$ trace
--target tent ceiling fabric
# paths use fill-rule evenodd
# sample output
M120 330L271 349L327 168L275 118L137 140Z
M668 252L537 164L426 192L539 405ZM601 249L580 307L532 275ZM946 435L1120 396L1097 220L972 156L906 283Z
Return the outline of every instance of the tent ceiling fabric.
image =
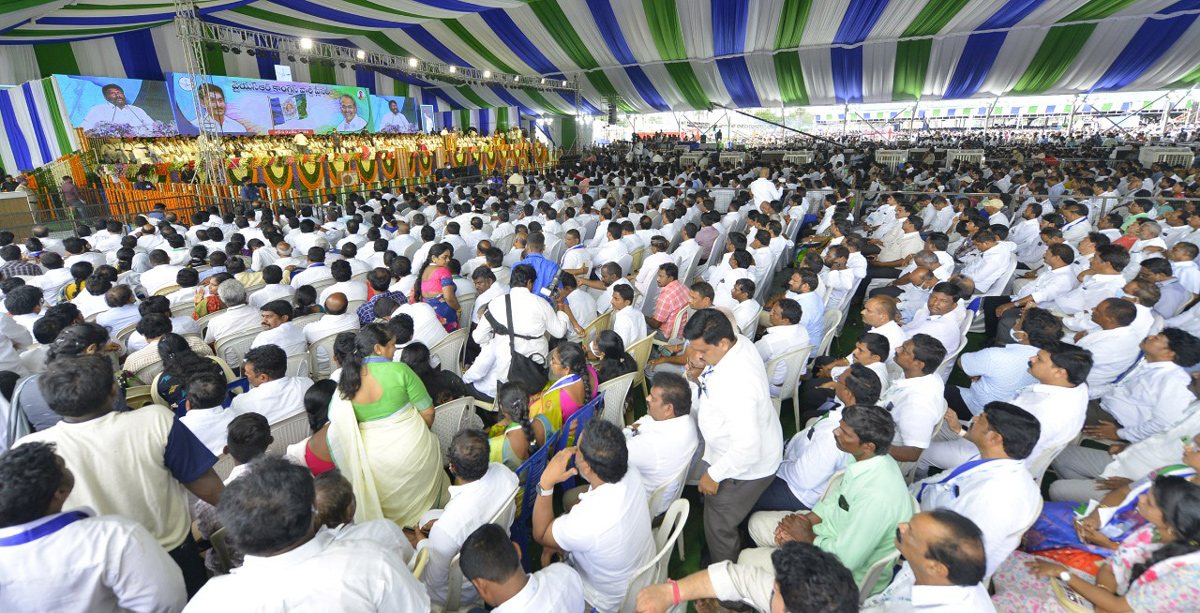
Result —
M1190 87L1200 79L1200 0L313 0L202 0L197 3L206 20L288 35L305 36L372 50L497 71L580 79L583 109L598 113L613 98L624 111L646 112L710 108L715 105L746 107L924 100ZM86 73L142 79L182 67L169 2L134 0L17 0L0 7L0 83L28 80L73 66ZM516 104L544 112L572 111L575 101L556 93L419 83L452 108ZM259 78L266 72L244 57L224 61L227 74ZM116 54L109 58L94 58L95 52ZM150 53L152 59L125 56Z

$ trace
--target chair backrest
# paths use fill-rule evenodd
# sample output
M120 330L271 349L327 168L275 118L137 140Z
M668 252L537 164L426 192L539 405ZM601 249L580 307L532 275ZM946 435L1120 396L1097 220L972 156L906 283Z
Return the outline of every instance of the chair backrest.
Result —
M310 344L308 351L310 367L310 372L315 376L312 378L328 378L333 370L334 361L333 359L334 353L333 348L336 338L339 333L334 333L321 338ZM323 348L329 357L328 362L328 372L321 368L318 351L319 348Z
M837 334L838 330L837 325L826 328L822 336L821 342L815 357L823 356L829 354L834 336Z
M448 575L447 594L442 613L454 613L462 609L461 594L463 579L460 563L460 552L454 555L449 564ZM488 523L500 525L508 532L509 526L505 519L512 506L512 502L519 488L508 495L497 498L504 502L489 519Z
M137 409L152 403L152 397L151 390L149 385L132 386L126 390L126 405L131 409Z
M322 279L307 284L314 288L319 294L321 290L331 286L337 282L336 280L331 277L326 278Z
M271 433L274 440L268 448L268 453L279 455L285 455L288 446L299 442L309 437L311 433L306 412L300 412L281 421L271 425Z
M227 384L235 382L239 378L228 364L224 360L217 356L208 356L210 360L212 360L220 366L225 377Z
M181 289L181 286L177 284L173 284L159 289L153 292L153 295L166 295L172 293Z
M656 553L652 559L634 572L620 610L623 613L632 613L635 608L638 593L644 586L665 582L667 576L669 559L668 555L681 535L690 512L690 502L686 499L680 498L673 502L664 515L663 521L654 534Z
M633 270L633 256L630 254L625 254L618 257L615 261L621 268L623 277L627 277Z
M657 280L657 276L651 280L643 297L640 309L643 315L651 318L654 314L660 289Z
M437 406L435 410L434 419L431 429L438 439L442 454L444 465L448 463L448 452L452 439L463 427L467 412L473 412L473 397L467 396Z
M222 527L210 535L209 540L213 547L213 549L217 556L219 565L222 570L227 573L232 569L232 560L226 539L226 528Z
M601 331L607 330L611 328L612 309L600 315L585 327L583 337L585 343L593 339Z
M213 466L213 470L222 481L228 478L236 464L236 463L232 456L226 453L223 453L217 457L217 463Z
M311 378L312 370L310 357L308 353L303 353L287 356L287 368L286 375L290 377L300 377Z
M137 323L136 322L123 328L115 334L115 340L123 345L125 344L127 340L136 330Z
M871 596L875 586L886 571L890 571L895 566L898 561L900 554L899 550L892 550L887 556L872 564L865 576L859 583L859 597L860 603L864 601Z
M462 360L462 354L469 330L465 326L449 334L429 349L431 355L439 359L441 368L454 373L459 376L463 375Z
M744 336L753 341L759 324L759 319L763 309L760 305L754 316L744 325L740 327L739 332Z
M1006 267L1004 272L998 276L991 286L984 291L979 288L975 289L984 296L999 296L1010 286L1014 279L1016 268L1018 263L1015 253L1009 257L1010 260Z
M478 294L470 294L464 296L458 297L460 312L459 318L460 326L465 327L469 327L475 304Z
M410 244L404 248L402 255L410 259L411 260L417 250L419 250L423 243L419 241ZM510 247L511 249L511 242Z
M318 312L298 317L292 320L291 323L297 328L302 330L305 326L318 320L324 315Z
M602 418L620 427L626 426L624 418L625 406L628 393L634 382L636 375L635 371L612 379L599 385L598 390L604 397L604 406Z
M209 322L216 317L224 313L226 309L224 309L210 313L200 317L196 322L201 336L205 335Z
M365 271L352 275L350 281L353 282L366 283L369 271Z
M1066 447L1069 442L1062 445L1044 449L1039 456L1035 459L1027 466L1032 476L1040 487L1046 471L1052 462Z
M179 317L193 313L195 308L193 304L185 302L171 307L170 311L171 317Z
M528 571L530 567L529 544L530 533L529 524L532 513L533 504L537 494L537 485L549 459L551 451L554 446L548 442L539 448L515 471L522 486L517 492L518 504L518 513L514 520L511 532L512 540L520 546L522 553L521 559L523 567Z
M636 271L640 269L645 253L645 247L640 247L631 252L631 261L632 267L630 272Z
M366 301L364 300L347 300L346 313L356 313L360 307L364 305Z
M507 253L512 249L513 243L517 238L517 234L508 234L497 239L493 246L502 252ZM416 253L416 249L414 249L412 253ZM408 257L412 257L411 253Z
M635 383L641 382L644 378L644 371L648 362L655 338L655 334L650 334L627 347L627 351L634 359L637 365Z
M811 344L787 352L777 356L769 361L766 368L768 378L772 380L779 364L787 364L779 398L780 401L797 397L800 378L804 373L808 359L814 348Z
M430 548L423 548L413 557L411 569L414 576L419 582L422 579L423 573L427 565L430 552Z
M159 360L145 366L135 372L134 375L139 381L146 382L150 382L155 380L156 376L163 372L164 368L163 361Z
M217 340L214 353L228 364L240 364L243 358L250 348L255 338L262 332L261 327L236 333Z

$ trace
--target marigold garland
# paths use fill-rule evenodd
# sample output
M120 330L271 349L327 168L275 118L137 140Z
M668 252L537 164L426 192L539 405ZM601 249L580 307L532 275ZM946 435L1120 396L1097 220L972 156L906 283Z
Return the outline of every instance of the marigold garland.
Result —
M263 166L265 183L272 189L291 189L293 182L293 171L291 165L283 164L272 164Z
M325 171L325 165L322 163L301 163L297 165L300 182L304 188L310 191L316 190L324 187Z
M380 159L380 165L383 178L387 180L394 180L397 176L397 165L396 160L392 157L386 155Z
M413 157L413 176L427 176L432 174L434 163L433 156L427 153L421 152L414 152Z
M360 182L366 184L375 183L378 179L378 167L374 159L358 160L355 164Z

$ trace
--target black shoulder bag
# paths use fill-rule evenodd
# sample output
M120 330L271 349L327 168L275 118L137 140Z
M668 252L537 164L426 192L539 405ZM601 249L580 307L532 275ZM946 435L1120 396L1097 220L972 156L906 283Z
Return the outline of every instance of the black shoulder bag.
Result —
M542 391L548 380L546 366L537 362L533 358L518 353L515 349L515 338L519 337L529 340L534 340L538 337L517 334L513 326L513 315L510 295L505 295L507 321L510 323L508 327L499 324L488 309L485 315L497 335L507 335L510 339L511 361L507 380L521 385L529 395Z

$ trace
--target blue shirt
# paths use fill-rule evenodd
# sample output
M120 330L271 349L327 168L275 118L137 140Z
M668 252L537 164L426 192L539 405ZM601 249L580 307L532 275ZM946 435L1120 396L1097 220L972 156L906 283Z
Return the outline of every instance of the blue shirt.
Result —
M1038 352L1038 348L1028 345L1014 343L1001 347L986 348L976 352L962 354L960 361L961 367L968 376L980 378L969 387L960 389L963 401L974 415L979 415L987 403L994 401L1008 401L1020 391L1037 382L1035 378L1027 372L1028 362L1031 357Z
M203 272L199 273L199 279L202 283L206 279L217 274L222 273L227 271L226 266L216 266L218 267L213 267Z
M541 296L540 292L543 288L547 287L559 269L557 265L539 253L529 253L525 259L514 265L514 267L524 264L529 265L534 269L537 275L533 286L532 293L536 295Z
M802 311L802 317L800 322L807 330L811 344L818 345L822 342L824 331L824 318L825 304L819 293L815 291L797 295L789 291L786 296L793 299L800 304Z

